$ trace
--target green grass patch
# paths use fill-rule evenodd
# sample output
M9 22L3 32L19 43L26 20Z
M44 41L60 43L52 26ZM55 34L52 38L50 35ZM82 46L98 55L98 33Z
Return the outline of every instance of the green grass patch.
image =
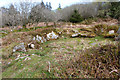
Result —
M78 77L85 77L85 75L83 71L89 70L90 72L91 68L90 66L89 68L89 64L86 63L86 62L92 60L96 58L90 54L96 54L96 55L94 56L98 56L96 53L97 53L97 49L94 49L100 46L94 46L94 48L90 49L80 53L81 49L82 51L83 47L86 47L91 46L91 43L98 42L108 41L106 40L108 40L112 42L110 39L105 39L104 37L98 36L99 37L91 38L70 38L54 40L48 41L43 44L40 45L40 49L32 49L27 51L29 52L17 52L13 54L20 54L22 55L23 53L28 54L30 54L29 58L31 58L30 60L26 60L25 62L25 58L17 60L15 60L15 57L11 57L12 60L11 64L9 64L5 66L3 66L4 68L3 75L2 73L3 78L39 78L60 78L65 77L69 78ZM103 56L102 54L98 55L101 56L105 57L103 58L110 58L107 56ZM49 63L47 62L50 62L50 72L48 71L49 67ZM106 50L107 46L106 47L105 45L104 50ZM81 55L85 56L84 57L78 57L80 56ZM91 77L91 75L86 75L89 77ZM86 70L82 71L82 69L87 69ZM6 60L9 62L9 61L7 58ZM31 54L35 54L36 55L31 55ZM81 61L78 60L83 60L83 62ZM101 50L103 49L98 48ZM80 59L77 59L75 58L79 58ZM86 65L88 65L88 66L87 68ZM115 50L111 51L114 52L114 51ZM88 59L87 60L87 61L84 60ZM79 61L77 62L76 60L77 60ZM90 57L92 56L93 58ZM103 42L105 43L107 42ZM107 53L105 54L107 55ZM80 69L80 73L79 71ZM92 76L94 76L93 74ZM96 40L97 38L97 41ZM63 48L65 49L62 49ZM56 54L53 54L54 53ZM74 62L71 62L72 61ZM94 62L93 63L94 65ZM78 65L80 66L77 66Z

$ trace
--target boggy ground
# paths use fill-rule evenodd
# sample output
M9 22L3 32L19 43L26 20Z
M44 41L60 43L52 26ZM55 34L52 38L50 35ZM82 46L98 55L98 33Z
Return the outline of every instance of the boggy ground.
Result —
M118 63L119 59L118 54L119 56L119 46L119 42L114 40L115 35L116 36L116 32L118 28L119 27L113 26L111 27L106 29L105 27L109 27L105 25L102 25L102 28L105 29L104 33L100 30L96 31L96 28L100 29L101 25L97 25L99 26L95 26L95 28L82 28L61 28L41 27L36 27L36 29L32 28L30 29L14 30L11 32L7 32L7 30L5 34L2 34L2 45L0 51L2 54L2 61L2 77L5 78L56 78L105 78L118 78L118 75L120 71L119 68L120 67ZM32 39L37 35L47 37L43 35L50 33L52 31L54 31L59 37L58 39L48 40L47 42L41 43L37 41L33 41ZM13 52L14 45L15 46L23 42L25 43L26 52L22 51L19 51ZM26 45L31 42L35 44L35 48L33 49L30 48ZM114 30L115 34L109 35L110 36L107 35L109 31L110 30ZM75 31L82 33L78 35L73 38L71 36L77 32ZM82 36L83 33L87 35L88 36ZM91 35L95 35L93 36L91 38ZM109 37L106 38L106 35ZM90 33L89 35L87 34Z

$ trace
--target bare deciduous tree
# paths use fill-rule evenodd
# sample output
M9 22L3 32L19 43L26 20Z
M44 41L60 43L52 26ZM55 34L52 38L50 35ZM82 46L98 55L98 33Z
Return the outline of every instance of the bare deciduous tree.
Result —
M30 14L29 18L31 22L40 22L49 21L53 21L54 19L54 12L48 9L41 6L41 4L38 4L32 8Z
M0 27L2 27L2 10L0 8Z
M95 3L97 2L81 4L76 4L66 7L62 9L58 9L54 11L50 9L53 7L51 7L51 3L46 3L46 6L43 1L40 3L34 3L30 0L26 0L24 1L19 2L21 3L12 4L7 8L1 7L2 15L3 13L2 18L2 26L13 26L20 25L24 26L28 23L49 22L54 21L52 22L63 21L69 21L69 19L73 13L75 9L78 10L79 14L84 18L95 17L100 14L103 14L98 12L100 11L98 10L108 9L108 6L104 6L104 8L102 3Z

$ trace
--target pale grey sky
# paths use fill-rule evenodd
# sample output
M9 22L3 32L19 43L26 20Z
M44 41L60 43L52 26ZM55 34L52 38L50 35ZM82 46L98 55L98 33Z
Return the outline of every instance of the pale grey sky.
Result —
M60 2L62 8L63 8L70 5L78 3L85 2L84 0L43 0L46 5L46 2L51 2L52 8L52 9L56 9L58 6ZM37 2L41 2L41 0L0 0L0 7L8 5L8 4L22 1L25 2L23 1L28 1ZM91 0L87 0L87 2L89 1L93 1Z
M43 0L45 3L46 5L46 2L51 2L52 8L53 10L57 8L58 8L59 3L60 3L62 8L63 8L70 5L78 3L88 2L97 1L106 1L104 0ZM32 2L30 1L35 2L41 2L41 0L0 0L0 7L5 6L6 6L11 3L19 2L23 1L22 2L28 1ZM111 0L113 1L115 0Z

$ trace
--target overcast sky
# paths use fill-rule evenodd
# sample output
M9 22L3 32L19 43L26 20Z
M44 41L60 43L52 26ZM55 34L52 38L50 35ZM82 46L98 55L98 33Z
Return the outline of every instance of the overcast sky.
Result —
M43 0L44 3L46 4L46 2L51 2L52 8L53 10L59 7L58 6L60 2L62 8L66 7L66 6L69 6L73 4L76 4L76 3L83 3L83 2L92 2L93 0ZM0 0L0 7L2 7L2 6L6 6L11 3L20 2L20 1L32 1L32 2L41 2L41 0ZM98 0L99 1L99 0ZM100 0L101 1L101 0Z
M57 8L58 8L59 3L60 3L62 8L63 8L70 5L78 3L85 2L85 0L43 0L43 1L46 5L46 2L51 2L52 8L53 10ZM22 1L28 1L37 2L41 2L41 0L0 0L0 7L5 6L9 5L8 4ZM93 1L91 0L87 0L87 2L89 1Z

